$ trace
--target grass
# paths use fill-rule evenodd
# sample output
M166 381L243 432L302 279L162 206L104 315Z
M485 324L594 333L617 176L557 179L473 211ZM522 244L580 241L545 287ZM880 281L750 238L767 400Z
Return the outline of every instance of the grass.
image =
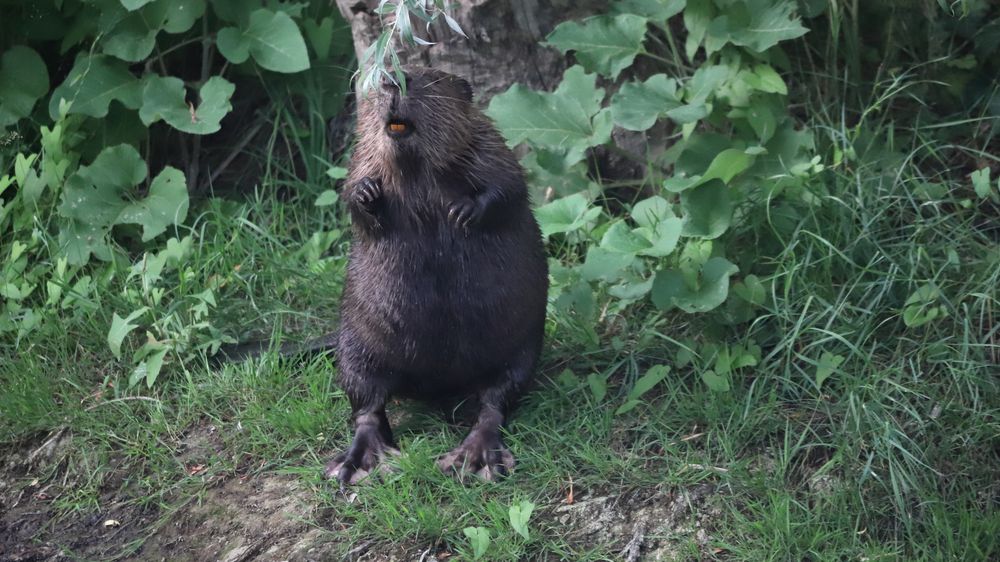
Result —
M348 496L318 476L326 459L350 440L347 400L332 382L336 365L326 358L294 360L271 357L215 369L202 359L173 358L168 374L153 389L127 389L128 374L107 350L106 331L121 294L111 290L96 311L47 322L27 341L0 340L0 442L9 451L33 450L52 432L73 440L67 456L29 467L19 485L37 479L52 498L48 530L124 503L150 516L139 536L115 553L127 557L226 482L284 475L301 482L314 509L307 521L334 542L337 557L364 552L416 559L427 552L473 558L465 527L485 527L492 537L486 559L619 560L641 514L647 519L646 539L669 545L669 555L682 559L759 560L988 560L1000 553L1000 257L995 208L976 200L964 175L947 165L973 156L994 163L992 137L964 144L937 136L938 123L895 122L889 110L855 128L844 123L845 108L818 96L807 110L826 162L836 149L849 157L827 171L815 204L795 207L779 202L751 215L733 232L728 247L751 247L740 266L772 282L768 303L751 322L726 324L717 317L664 316L640 306L629 309L624 324L607 320L586 329L601 336L596 347L572 319L550 314L548 342L537 388L526 398L506 437L520 464L512 477L498 483L459 483L439 473L432 460L458 442L466 428L449 424L438 413L407 402L390 407L404 454L394 472ZM180 296L216 283L219 302L211 317L217 328L242 339L286 333L319 335L333 329L348 240L340 212L313 206L320 170L310 161L307 181L292 179L291 166L268 160L262 187L246 201L205 200L193 225L197 243L169 291ZM729 392L712 392L700 378L715 360L705 342L761 348L760 363L735 371ZM938 287L946 314L922 326L907 326L902 318L908 297L928 282ZM631 385L649 366L666 363L674 370L635 410L615 416ZM905 107L907 89L891 79L871 94L871 107ZM525 499L536 505L527 540L510 529L509 508ZM843 358L825 381L816 379L825 353ZM586 381L591 373L609 377L610 387L603 398ZM924 196L928 182L944 186L943 196ZM270 145L287 143L276 124ZM702 353L685 362L681 344ZM290 152L316 153L320 148L300 146ZM293 196L276 197L276 186Z

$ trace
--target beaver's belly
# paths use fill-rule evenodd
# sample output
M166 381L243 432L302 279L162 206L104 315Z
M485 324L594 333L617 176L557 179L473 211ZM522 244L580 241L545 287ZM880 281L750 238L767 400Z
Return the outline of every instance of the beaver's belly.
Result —
M433 241L409 240L387 240L360 248L352 254L348 276L348 306L356 307L351 322L373 354L381 357L383 364L408 378L417 377L429 383L460 383L463 377L477 377L481 373L502 371L509 359L522 346L539 309L544 310L545 277L523 266L524 260L511 259L511 248L519 247L515 240L484 237L473 239L439 238Z

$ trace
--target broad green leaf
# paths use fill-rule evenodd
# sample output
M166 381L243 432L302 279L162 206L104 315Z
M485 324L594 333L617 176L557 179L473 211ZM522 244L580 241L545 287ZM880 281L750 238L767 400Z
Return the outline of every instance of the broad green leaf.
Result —
M120 7L107 7L101 17L102 36L99 43L104 53L129 62L139 62L149 57L155 47L156 37L162 26L165 17L166 3L150 3L135 11L127 11Z
M729 196L729 188L720 181L715 180L686 191L681 194L681 207L684 213L683 235L707 239L716 239L730 227L733 209Z
M720 87L728 78L731 72L730 66L722 65L713 65L709 66L701 66L685 85L685 100L692 105L697 105L704 104Z
M656 226L643 226L632 231L646 240L650 244L638 252L641 255L656 257L664 257L674 252L683 230L684 221L676 216L661 220Z
M768 93L775 93L785 95L788 93L786 84L779 74L770 65L764 64L759 64L754 66L752 72L748 71L741 72L742 78L752 87L757 90Z
M760 347L752 344L745 348L739 345L734 346L730 349L731 355L731 360L730 364L732 369L738 369L748 367L757 366L760 355Z
M625 254L635 254L647 248L650 244L646 240L634 233L630 227L623 221L620 220L613 223L606 231L600 243L600 247L610 251Z
M808 29L802 26L798 16L794 15L795 3L787 0L746 0L742 2L732 2L725 7L724 14L713 19L707 29L706 50L710 52L717 50L727 43L745 47L761 53L782 41L799 37L807 33Z
M556 376L555 381L560 387L567 389L574 389L579 386L580 380L574 372L570 369L565 369Z
M238 26L245 27L249 20L248 6L245 0L208 0L213 10L220 20L231 23L237 24ZM256 2L254 7L259 6L260 2Z
M143 227L142 241L148 241L166 231L168 226L182 223L187 215L189 200L184 174L178 169L167 166L153 179L147 196L124 206L116 219L116 224L137 224Z
M660 382L670 373L670 367L666 365L656 365L647 370L647 372L637 380L628 395L628 399L638 399Z
M910 328L922 326L936 319L947 315L947 308L936 304L940 294L939 288L932 282L921 286L908 297L904 304L903 315L904 324Z
M777 118L770 105L762 100L755 100L746 111L746 116L747 120L757 135L761 143L766 143L774 135L777 125Z
M146 178L147 168L135 148L127 145L105 148L90 165L81 166L67 181L58 213L65 218L98 224L110 225L118 215L125 204L120 195Z
M139 364L145 367L145 381L148 389L152 387L161 370L164 358L168 350L166 347L152 352Z
M749 15L749 23L744 26L738 26L732 34L733 42L738 45L748 47L762 53L781 41L797 38L807 33L808 29L802 26L798 16L794 15L795 3L790 1L760 0L747 0L746 4Z
M728 346L723 346L719 351L715 359L714 371L719 374L727 374L740 367L742 363L742 350L738 348L732 349ZM750 356L751 363L755 364L757 362Z
M14 167L14 182L23 187L25 185L28 175L33 169L33 164L36 162L38 155L34 154L25 155L21 153L18 153L15 158Z
M236 64L241 64L247 61L250 55L250 41L246 39L238 28L234 27L227 27L218 31L216 38L217 47L220 53L230 62Z
M158 376L161 370L164 358L168 349L165 345L159 342L150 341L145 344L135 354L134 359L139 361L130 375L128 382L130 387L136 385L141 381L145 380L147 387L151 388Z
M637 399L629 399L624 402L620 407L616 409L614 413L616 416L624 414L634 409L641 404L641 401Z
M659 196L653 196L636 203L633 207L630 214L632 218L639 226L650 227L654 227L664 220L669 218L673 218L674 214L669 203L663 198Z
M234 85L220 76L212 76L201 88L197 105L187 100L183 82L175 77L150 76L146 80L146 84L143 93L143 103L138 114L146 126L162 119L174 128L183 132L202 135L216 132L221 128L220 121L232 109L230 99L235 89Z
M685 42L685 53L689 61L693 61L699 47L703 41L710 25L714 12L712 0L688 0L684 10L683 21L688 33Z
M991 190L990 179L990 168L986 167L971 173L970 176L975 191L980 198L985 198L989 196Z
M488 529L481 527L467 527L462 531L470 541L473 551L473 560L480 560L486 553L491 540L490 534Z
M728 185L732 178L747 169L753 161L752 157L746 154L745 151L738 149L728 149L719 153L712 161L700 182L704 183L717 178Z
M632 254L609 251L599 246L593 245L588 247L585 260L579 269L581 277L586 280L601 280L612 282L620 278L622 274L633 262L635 258Z
M669 110L665 112L665 116L680 125L689 125L707 116L709 112L708 106L702 103L698 104L685 104Z
M47 68L41 56L31 48L23 46L14 46L3 52L0 58L0 130L30 115L37 101L49 91L49 77Z
M622 300L634 300L643 298L649 293L652 287L653 277L644 278L630 271L626 271L623 276L622 280L615 284L608 287L608 293L615 298Z
M667 78L665 74L657 74L642 82L629 81L622 85L621 89L612 97L611 104L612 115L615 123L626 129L636 131L643 131L651 127L663 113L680 105L677 93L677 84L675 80Z
M570 21L559 24L546 38L547 44L556 48L564 53L575 51L576 60L588 70L616 79L620 72L631 65L636 55L642 51L642 44L646 32L647 18L634 14L624 13L613 16L600 15L587 18L581 23Z
M141 199L135 198L134 187L146 178L147 167L134 147L127 145L105 148L90 165L82 166L67 179L58 213L66 219L60 232L60 246L71 264L87 263L91 254L103 260L111 259L107 236L114 225L124 223L141 224L144 228L143 239L147 240L164 231L166 227L184 220L188 205L188 197L183 175L178 170L167 167L153 180L147 197Z
M522 500L519 504L511 506L509 510L509 518L512 528L526 540L530 539L528 528L528 523L535 507L533 503L527 500Z
M233 63L243 63L250 56L263 68L274 72L293 73L308 69L310 65L305 42L299 29L292 18L285 12L275 12L262 8L251 13L248 25L244 28L227 27L220 30L217 36L217 45L221 54Z
M336 191L332 190L324 190L317 198L314 204L316 206L329 206L334 204L338 201L339 197Z
M487 113L496 123L512 147L526 141L536 146L565 151L565 165L571 165L581 160L587 148L603 144L610 140L612 121L610 110L601 106L605 90L596 87L596 74L586 74L582 67L574 66L567 69L559 86L554 93L530 91L517 83L505 92L492 98Z
M341 179L346 178L349 173L348 169L343 167L337 166L333 166L326 170L326 174L327 176L333 179Z
M206 8L205 0L156 0L167 5L166 17L162 29L168 33L175 34L186 32L191 29L194 25L205 13Z
M139 62L149 57L155 45L157 34L161 31L174 34L185 32L192 28L195 22L205 13L205 0L155 0L151 2L130 2L126 0L121 3L128 11L113 7L102 12L103 37L101 43L103 52L129 62Z
M842 356L828 352L823 352L816 369L815 380L817 387L821 387L824 381L832 375L843 362L846 359Z
M134 11L156 0L120 0L123 7L130 11Z
M747 276L740 282L733 284L733 290L734 294L751 304L762 306L767 302L767 292L764 285L756 275L751 274Z
M616 13L625 13L639 15L662 24L671 17L681 12L684 8L686 4L686 0L620 0L612 4L612 10Z
M595 402L601 402L607 396L607 381L606 377L597 373L591 373L587 378L587 382Z
M578 193L551 202L536 209L535 214L543 234L547 236L555 233L570 232L581 228L598 217L601 211L599 207L592 207L584 194Z
M72 104L69 110L69 114L82 114L92 117L105 117L108 113L108 106L112 100L117 100L130 109L138 109L142 102L142 82L134 77L128 69L127 63L104 55L79 55L76 60L65 81L53 91L49 105L49 116L54 120L59 119L59 103L62 98Z
M694 275L696 287L691 289L685 279L685 273L676 269L668 269L657 272L653 285L651 295L654 304L662 310L670 310L675 306L688 313L704 312L714 309L724 302L728 294L729 277L738 271L738 267L722 257L713 257L708 260L700 270Z
M702 176L700 175L696 175L691 177L677 176L665 179L663 185L665 189L673 193L680 193L701 184Z
M318 22L309 19L302 22L303 28L305 35L317 56L317 60L324 60L329 56L332 43L333 43L334 33L333 29L334 21L332 17L326 17Z
M149 310L145 306L134 311L125 318L121 318L117 313L113 313L112 323L107 336L107 340L110 348L116 358L121 359L121 346L126 336L139 325L131 323Z
M701 377L702 379L711 391L723 393L730 391L730 384L728 376L724 375L720 375L711 370L707 370L702 373Z
M734 140L729 136L712 133L697 133L688 138L684 143L681 153L675 165L675 174L681 176L692 176L704 174L717 156L723 151L734 147Z

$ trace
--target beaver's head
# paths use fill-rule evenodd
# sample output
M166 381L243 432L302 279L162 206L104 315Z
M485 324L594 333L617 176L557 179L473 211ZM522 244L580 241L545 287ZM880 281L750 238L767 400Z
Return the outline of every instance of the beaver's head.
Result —
M393 159L402 164L401 159L439 169L445 168L467 151L472 136L472 91L468 82L461 78L435 69L408 67L403 70L404 86L385 76L377 87L361 96L358 117L360 141L386 158Z

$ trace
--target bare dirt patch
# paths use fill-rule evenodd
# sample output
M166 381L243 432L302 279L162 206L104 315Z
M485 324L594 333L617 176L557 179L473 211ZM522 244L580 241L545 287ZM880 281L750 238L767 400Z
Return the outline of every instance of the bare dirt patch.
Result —
M66 513L56 509L54 501L77 485L64 475L72 439L68 430L59 430L0 452L0 562L55 562L69 560L117 560L259 562L293 561L300 562L340 559L381 561L414 559L443 560L451 557L446 545L399 545L388 551L371 542L348 546L338 523L318 507L314 491L296 475L269 473L243 476L206 476L202 485L185 485L161 501L143 501L124 481L129 469L112 467L94 507ZM571 544L587 547L600 546L625 561L690 559L692 548L707 554L712 520L720 514L717 488L711 483L687 488L642 489L621 493L591 491L569 504L540 507L538 524L551 527ZM194 427L177 438L175 460L194 476L222 450L222 439L210 424Z
M618 495L596 495L579 499L572 504L559 506L552 511L552 520L570 530L568 538L574 542L592 545L607 545L619 553L622 559L631 562L639 560L659 561L688 559L679 547L693 539L700 550L708 547L711 520L719 515L720 510L712 501L716 496L716 485L702 484L689 489L661 490L638 490Z
M155 502L140 502L112 476L94 509L62 514L52 505L55 498L71 489L75 483L57 477L72 438L63 430L0 453L0 562L50 562L82 559L113 560L218 560L227 562L329 559L336 546L335 535L309 525L314 509L309 495L295 476L274 474L241 478L233 477L211 483L207 489L197 490L187 497L170 497L165 509ZM178 462L189 469L197 469L200 461L216 449L218 442L211 429L202 426L186 434L178 444ZM43 480L41 474L58 474Z

